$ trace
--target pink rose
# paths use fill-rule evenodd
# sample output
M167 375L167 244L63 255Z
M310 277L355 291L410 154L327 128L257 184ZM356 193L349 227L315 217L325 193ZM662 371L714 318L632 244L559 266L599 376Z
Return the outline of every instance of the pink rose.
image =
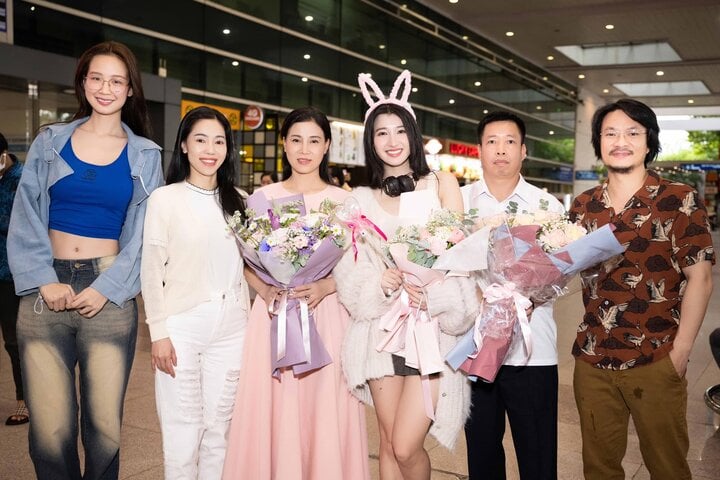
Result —
M456 244L463 240L465 237L465 235L462 230L458 229L454 229L447 239L447 242L454 244Z
M427 240L429 240L429 248L432 254L438 256L445 252L447 244L446 240L436 237L431 237Z

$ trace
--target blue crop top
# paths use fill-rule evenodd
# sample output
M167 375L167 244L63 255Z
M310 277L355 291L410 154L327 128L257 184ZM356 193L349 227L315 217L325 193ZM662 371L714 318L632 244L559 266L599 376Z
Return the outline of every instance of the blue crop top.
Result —
M72 147L72 141L70 138L59 154L75 172L61 179L51 186L49 190L50 195L49 228L59 231L85 237L119 240L128 206L132 196L133 187L126 145L117 159L108 165L100 166L87 163L77 158Z

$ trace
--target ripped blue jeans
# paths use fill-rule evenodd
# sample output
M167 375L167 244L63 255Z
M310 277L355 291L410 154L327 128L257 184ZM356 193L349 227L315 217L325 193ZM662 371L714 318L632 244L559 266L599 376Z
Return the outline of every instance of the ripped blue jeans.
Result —
M134 299L119 307L109 302L93 318L86 318L74 311L53 312L41 303L37 294L21 298L17 329L26 401L32 416L29 433L30 454L38 479L117 479L119 472L119 453L123 403L134 354L137 331L137 306ZM60 283L70 284L77 294L90 285L100 273L111 265L114 256L86 260L55 260L53 265ZM85 452L85 467L82 476L77 446L79 428ZM76 393L76 366L79 366L79 400Z

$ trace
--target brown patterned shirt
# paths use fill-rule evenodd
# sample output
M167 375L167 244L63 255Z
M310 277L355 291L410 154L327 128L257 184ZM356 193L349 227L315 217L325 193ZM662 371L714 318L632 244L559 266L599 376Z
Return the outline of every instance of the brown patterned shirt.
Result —
M678 328L682 296L687 282L681 269L705 260L716 263L706 210L696 191L687 185L662 179L650 169L644 184L628 202L623 210L617 213L612 208L607 189L607 182L583 193L576 198L570 211L571 220L578 221L591 232L608 223L614 224L616 237L627 249L623 254L606 262L598 268L583 272L583 297L585 313L572 351L573 355L600 368L621 370L654 362L665 356L671 349Z

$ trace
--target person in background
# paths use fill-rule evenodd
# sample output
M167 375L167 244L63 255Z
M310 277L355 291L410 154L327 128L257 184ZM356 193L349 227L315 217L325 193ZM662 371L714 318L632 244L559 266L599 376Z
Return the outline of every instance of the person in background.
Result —
M24 424L29 421L29 414L24 400L21 369L16 330L17 318L20 297L15 294L14 284L8 263L7 250L7 240L10 216L15 195L22 171L22 166L15 155L9 153L7 139L0 132L0 321L5 349L10 357L17 404L15 412L7 418L5 424L11 426Z
M339 296L353 319L343 346L343 367L352 392L364 402L374 405L380 434L379 463L380 479L430 479L430 459L423 445L429 431L445 448L452 449L469 411L469 382L461 372L454 372L444 363L442 372L426 375L405 363L404 357L375 349L386 334L380 328L380 320L407 291L409 308L425 310L439 322L438 345L440 354L445 355L471 326L478 307L474 281L468 278L449 278L420 289L406 282L401 271L396 268L388 268L381 246L371 247L371 243L378 238L371 231L364 242L358 242L357 260L351 247L334 270ZM359 80L364 96L370 107L366 112L363 144L368 167L369 186L354 188L352 195L359 203L362 213L390 237L402 226L425 224L432 210L442 208L462 213L462 195L455 179L449 172L431 172L425 158L421 133L411 106L407 101L410 91L410 71L404 71L398 78L392 91L398 93L404 85L403 96L374 101L367 91L368 83L376 93L380 90L367 75L361 74ZM433 410L434 421L429 418L427 410Z
M305 298L309 309L314 310L313 320L322 343L332 359L332 363L306 373L296 375L291 368L280 368L277 377L272 376L271 357L271 319L268 309L281 292L279 288L265 283L246 265L246 278L257 293L249 319L243 363L230 430L227 455L223 473L224 480L262 480L370 480L364 407L351 395L343 374L340 355L341 345L350 320L346 311L338 301L334 274L313 282L295 287L289 291L289 298ZM301 194L306 211L317 210L325 198L342 203L348 193L330 184L328 169L331 128L326 115L312 106L291 111L282 124L280 133L283 143L283 181L259 189L268 200L277 200Z
M78 60L74 82L79 109L70 123L51 125L41 130L29 150L12 211L8 240L8 257L17 295L21 295L17 327L25 396L33 417L29 431L30 454L38 479L117 479L119 471L123 403L135 351L138 313L135 298L140 291L140 259L144 218L149 194L162 183L160 147L148 139L149 123L139 69L134 54L124 45L110 40L87 49ZM78 426L84 449L85 466L81 468L78 447ZM79 390L76 385L76 366L79 366Z
M163 451L166 479L190 479L211 480L220 478L226 451L227 436L241 364L244 333L249 302L248 288L243 276L243 261L234 234L227 229L227 220L237 211L245 213L243 198L234 185L236 159L231 127L225 116L213 108L199 107L188 112L180 124L173 154L167 173L167 185L154 191L149 200L145 222L141 276L143 299L152 342L152 366L155 373L156 404L163 438Z
M532 352L528 359L521 336L516 334L493 384L480 381L472 383L472 407L465 428L469 476L471 480L504 480L506 476L506 461L503 443L507 416L511 430L520 475L523 480L549 480L557 478L558 360L556 341L557 335L552 302L537 306L529 315L532 332ZM483 179L461 189L466 210L474 209L479 213L479 221L507 213L511 203L515 205L517 212L535 212L545 203L549 212L563 213L565 208L554 196L527 182L520 173L523 161L527 155L525 140L525 124L519 117L509 112L498 111L487 114L478 124L478 155L482 165Z
M591 231L607 224L614 224L616 238L628 248L614 261L607 261L600 269L584 272L583 298L585 312L571 353L576 357L573 386L581 423L583 467L586 480L625 479L622 462L626 451L629 417L633 418L643 460L652 478L682 480L692 478L686 457L689 447L687 420L687 381L685 376L691 351L704 317L712 290L711 267L715 260L707 213L697 191L686 185L665 180L647 166L660 152L659 129L655 114L649 106L632 99L622 99L597 109L592 120L592 143L596 155L607 168L607 181L575 197L569 217Z
M346 169L337 165L330 168L330 176L333 184L349 192L352 191L352 187L346 182L346 179L349 175Z
M261 176L260 180L260 184L261 186L265 186L270 184L275 183L278 181L278 177L276 172L264 172Z

